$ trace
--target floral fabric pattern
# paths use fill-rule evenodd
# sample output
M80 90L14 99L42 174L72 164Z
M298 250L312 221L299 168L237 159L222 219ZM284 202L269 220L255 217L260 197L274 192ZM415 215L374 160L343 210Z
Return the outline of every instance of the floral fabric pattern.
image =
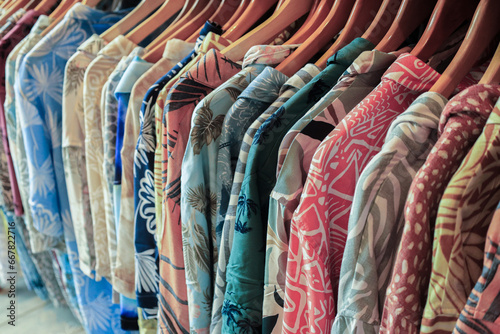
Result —
M50 236L58 236L64 234L67 252L66 256L71 269L66 271L66 280L71 302L78 307L81 313L84 327L88 333L114 333L121 332L118 320L119 308L111 303L111 285L106 281L97 282L85 276L79 267L79 258L69 205L63 169L62 150L62 101L64 68L69 58L77 51L77 47L94 33L96 25L107 28L119 20L127 13L109 14L92 9L77 2L70 10L59 24L44 37L26 56L20 66L19 83L16 98L23 107L20 111L20 116L24 137L24 144L28 159L30 186L29 200L36 229Z
M281 74L272 68L268 68L251 83L240 95L227 115L235 115L234 118L228 118L223 125L224 130L218 155L217 170L218 177L217 192L217 225L216 230L221 234L218 246L219 258L217 262L217 266L212 314L211 331L220 332L222 328L222 310L226 286L226 269L231 251L239 193L243 179L249 150L255 133L262 124L268 118L295 93L309 82L313 77L319 73L319 69L314 65L308 64L283 84L278 92L278 96L266 110L267 102L261 100L259 90L253 90L254 86L260 87L266 83L269 78L280 78ZM248 127L238 128L231 126L235 120L244 120L244 116L254 117L252 111L258 117ZM225 134L232 136L233 129L237 133L238 129L242 131L236 140L227 141ZM231 133L227 128L231 127ZM237 161L235 166L233 161Z

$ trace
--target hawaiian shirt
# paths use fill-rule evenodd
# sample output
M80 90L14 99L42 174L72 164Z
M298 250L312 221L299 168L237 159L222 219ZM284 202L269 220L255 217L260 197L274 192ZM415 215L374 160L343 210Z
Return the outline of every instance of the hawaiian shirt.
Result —
M117 138L116 151L120 153L121 159L121 191L119 219L119 226L117 238L117 256L113 282L115 283L117 291L130 298L135 298L135 276L134 247L134 225L133 182L133 158L139 130L139 114L133 114L130 103L133 86L140 76L153 65L136 56L125 71L120 81L115 90L115 95L118 101L118 109Z
M221 231L220 243L218 247L219 257L217 265L211 327L211 331L220 332L222 328L222 310L226 286L226 268L229 261L232 245L239 192L242 184L249 150L255 133L264 122L268 118L291 97L309 82L320 72L319 68L312 64L308 64L288 80L279 71L269 68L253 81L240 95L231 108L230 114L248 110L254 110L258 117L251 124L248 128L242 128L237 141L232 141L230 146L225 146L225 138L221 138L221 147L219 151L217 171L218 175L217 196L217 231ZM258 87L264 84L269 78L277 80L276 84L281 83L283 78L286 82L282 85L273 103L266 109L267 103L254 94L260 90L253 90L254 84ZM228 118L227 126L231 125L234 120ZM237 161L235 167L233 161ZM226 123L222 126L226 127Z
M357 181L349 220L346 244L341 266L338 304L338 317L345 317L349 328L357 328L363 333L378 333L381 316L381 310L385 300L386 291L391 278L392 267L404 224L404 208L408 192L414 177L423 164L437 140L439 119L447 100L438 93L428 92L419 96L410 107L392 122L383 146L367 165ZM361 285L354 283L361 280L366 283Z
M7 161L9 177L10 181L14 211L17 216L21 216L23 213L22 200L21 200L13 163L11 153L8 136L6 118L4 107L6 91L5 90L6 84L5 79L6 63L8 55L19 42L28 34L38 18L43 13L33 10L29 10L16 24L0 41L0 127L0 134L2 138L3 146Z
M252 323L252 326L259 325L262 321L263 281L265 262L265 231L267 227L269 196L276 179L276 167L279 144L289 129L330 89L334 86L338 79L353 61L364 51L373 47L370 42L362 39L357 39L329 59L327 69L321 73L275 112L259 129L256 134L249 153L245 176L239 196L233 247L226 275L227 284L224 307L234 307L240 312L233 320ZM242 256L256 261L249 264L246 260L243 268ZM250 296L246 291L256 289L255 295Z
M6 212L11 212L15 211L15 204L13 196L14 196L9 173L9 158L3 144L0 147L0 208L3 208ZM9 18L5 24L0 29L0 39L3 39L5 35L13 29L16 24L26 12L25 10L21 8ZM3 115L0 119L0 136L4 139L5 133ZM1 98L0 103L5 102ZM3 91L2 92L1 96L4 96ZM0 87L4 87L3 83ZM1 58L6 58L6 54L5 56Z
M164 210L165 228L171 230L176 229L176 233L169 238L178 238L182 235L182 240L177 239L176 244L182 241L185 267L185 278L187 286L187 296L189 308L190 326L194 329L196 315L194 305L198 305L197 300L200 300L200 296L194 294L198 291L202 295L197 278L193 272L197 264L202 268L207 265L207 261L198 262L201 258L192 263L186 262L192 260L194 255L188 241L189 233L187 221L183 220L181 225L180 191L172 191L179 188L181 180L181 170L182 160L187 146L191 124L190 120L196 104L215 89L241 70L241 66L222 56L217 50L212 49L193 67L183 75L170 91L165 102L163 126L164 126L163 135L169 139L168 143L162 142L163 147L168 149L163 155L164 159L164 171L168 169L168 174L164 188ZM196 255L203 256L200 251ZM178 246L174 252L179 252ZM173 245L169 245L171 252ZM204 299L210 298L210 303L212 295ZM162 244L162 253L164 248ZM170 254L166 257L170 258Z
M384 75L380 84L341 121L336 127L323 141L316 151L311 164L299 205L292 218L289 245L286 283L284 321L284 332L289 333L299 331L306 326L322 332L329 332L335 316L335 304L341 261L343 256L348 222L356 181L366 165L381 148L385 136L392 121L409 106L418 95L430 89L439 76L437 72L410 54L403 54L391 65Z
M68 60L65 70L63 92L64 90L62 105L63 114L62 119L62 146L63 160L70 208L79 253L80 267L84 274L92 278L96 265L93 224L92 220L88 184L85 152L84 97L84 75L87 68L96 57L98 52L104 47L105 41L97 35L93 35L79 47L77 52Z
M63 167L62 150L62 102L64 69L69 58L77 51L77 47L93 34L99 34L121 19L127 12L107 13L92 9L78 2L70 10L59 24L45 36L41 40L26 56L20 66L18 91L16 97L21 105L20 116L29 169L30 189L29 202L32 210L34 226L41 232L50 236L58 236L64 234L74 286L71 280L66 280L72 302L78 305L81 312L85 328L88 333L112 333L121 332L119 325L119 306L111 304L111 285L105 280L97 282L84 275L80 269L78 251L71 216Z
M288 248L288 238L292 216L299 203L301 194L314 153L321 142L349 112L377 86L383 74L397 57L393 55L376 51L364 51L346 71L337 84L290 129L281 143L279 152L276 184L270 195L269 204L266 259L265 264L263 317L279 317L273 331L281 332L282 324L283 304L279 301L284 300L286 278L283 274L286 270L286 263ZM283 162L280 170L280 158ZM280 298L275 297L276 293Z
M25 222L26 227L30 236L29 241L31 250L35 253L46 251L54 247L62 241L62 237L49 237L38 231L33 224L33 217L31 213L31 208L29 204L29 178L27 158L24 145L24 141L21 124L20 113L23 108L20 100L16 98L16 92L15 87L19 86L19 79L18 75L20 66L26 55L41 39L40 34L52 21L49 17L41 16L38 22L33 28L31 33L23 40L23 44L19 50L14 66L10 66L6 74L6 103L9 103L9 107L5 109L7 116L7 123L13 124L9 133L9 143L14 164L17 170L16 174L23 206Z
M431 333L452 332L456 322L464 306L470 293L481 275L483 264L481 257L476 256L483 252L486 240L486 235L494 212L500 200L500 180L498 172L500 165L500 103L497 102L487 121L482 133L477 140L448 184L439 205L434 234L432 268L429 290L420 330L421 333Z
M155 83L163 73L167 73L192 50L194 44L175 39L167 42L162 58L147 71L138 81L134 87L134 91L143 86L147 91L135 94L140 95L144 98L139 105L139 115L140 127L134 158L134 202L135 212L134 216L135 236L134 242L135 246L136 282L136 294L139 307L149 310L143 317L147 318L152 317L156 318L158 313L159 273L159 255L157 245L156 222L157 222L155 202L154 157L156 145L156 140L154 107L159 87Z
M205 64L200 61L180 78L176 85L170 89L165 85L158 96L155 112L158 111L157 116L164 118L157 133L157 142L160 135L158 150L161 149L160 168L155 164L155 171L159 172L162 184L162 222L159 222L161 236L159 245L160 255L160 274L161 311L168 309L168 305L174 305L177 312L183 309L188 310L188 294L183 252L178 251L182 248L182 227L180 217L180 184L181 164L189 134L191 114L196 104L214 89L240 70L240 66L231 62L234 67L229 70L224 66L220 77L215 82L219 84L209 83L206 87L204 74ZM211 65L219 64L218 51L228 45L228 41L217 35L209 33L203 42L203 47L200 54L206 54L202 58ZM167 319L174 317L176 321L174 326L162 321L160 329L176 331L183 330L189 331L189 312L182 311L182 313L169 316ZM177 86L183 89L183 83L189 84L191 79L195 80L199 77L201 82L195 81L194 87L200 88L199 95L193 94L186 94L193 99L179 102L176 100L185 97L173 88ZM187 119L181 125L175 117L183 116L182 110L188 110ZM179 138L184 139L184 146L178 142L177 132L184 134ZM157 108L163 104L164 108L160 112ZM168 112L173 107L184 107ZM179 127L183 128L185 132L179 132ZM224 64L224 60L220 59L220 64ZM209 71L206 75L211 74L216 74ZM154 158L158 159L157 151ZM174 165L176 174L173 173ZM156 179L158 174L154 173ZM191 89L186 90L190 93Z
M223 123L227 113L242 91L268 66L276 65L286 59L299 45L288 46L262 46L253 47L260 50L260 56L253 50L248 53L252 60L245 59L245 67L237 74L210 93L198 104L193 112L190 134L181 168L181 216L183 228L183 240L187 241L190 245L184 245L184 251L192 254L185 254L185 259L194 259L195 254L202 257L206 263L200 266L200 261L185 263L188 280L196 287L190 291L201 291L200 295L194 297L194 303L189 303L189 308L202 310L201 314L189 321L191 330L209 329L212 312L211 308L202 306L212 303L213 298L212 294L218 257L218 246L215 220L216 212L217 160L219 145L223 129ZM272 76L263 84L253 86L254 94L260 96L265 107L269 106L275 99L284 81L274 85L275 80Z
M477 85L463 91L448 102L441 115L438 140L431 151L425 163L417 173L410 188L404 210L405 224L393 268L391 282L387 289L380 330L384 333L418 333L429 286L431 253L431 243L438 206L442 196L449 181L480 134L497 99L500 94L499 88ZM416 263L407 259L418 259ZM421 243L421 247L413 247ZM416 297L406 298L411 295Z
M500 289L499 284L500 272L498 271L500 258L500 251L499 247L500 243L500 212L499 207L497 207L486 236L482 273L475 285L459 317L453 333L456 334L466 333L470 334L475 333L479 334L484 333L496 333L500 332L500 318L499 309L496 305L499 298Z

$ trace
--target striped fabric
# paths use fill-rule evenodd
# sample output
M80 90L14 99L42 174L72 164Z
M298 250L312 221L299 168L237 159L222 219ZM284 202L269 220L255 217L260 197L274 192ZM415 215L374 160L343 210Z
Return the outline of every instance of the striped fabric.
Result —
M447 186L439 205L434 236L432 270L427 302L424 311L420 333L429 334L451 333L466 302L469 295L481 274L482 268L482 257L487 231L496 207L500 200L500 140L500 104L498 103L490 115L482 133Z
M461 313L453 332L455 334L489 334L500 333L500 234L500 207L498 205L488 230L485 247L482 274L478 280L468 299L467 303Z
M381 326L380 333L418 333L419 331L429 283L431 254L432 231L440 199L450 179L459 166L462 160L479 136L500 91L496 88L477 85L469 88L453 98L446 106L441 116L439 130L439 138L424 164L415 177L409 191L405 209L405 225L395 262L391 280L386 296Z

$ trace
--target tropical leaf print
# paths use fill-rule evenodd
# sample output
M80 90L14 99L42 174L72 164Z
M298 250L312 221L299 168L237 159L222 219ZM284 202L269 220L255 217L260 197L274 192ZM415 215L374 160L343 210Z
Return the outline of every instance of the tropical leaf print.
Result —
M235 224L235 231L239 232L243 234L245 234L251 231L252 229L253 228L247 227L247 223L248 222L242 223L238 220Z
M73 62L69 62L66 70L66 74L64 84L64 95L68 95L76 91L78 87L82 85L86 68L84 67L77 66L77 63Z
M205 105L199 109L197 114L195 116L193 123L193 127L191 131L191 137L193 149L195 155L200 154L201 150L204 145L209 145L218 138L221 134L225 115L219 115L213 118L213 113L209 105L210 101Z
M217 198L216 194L207 189L203 183L194 188L190 188L187 193L187 200L190 205L196 210L203 214L209 214L213 217L216 213L217 207Z
M224 90L227 91L230 96L232 101L236 101L241 92L241 89L239 89L232 87L228 87ZM246 78L246 77L247 76L243 77Z

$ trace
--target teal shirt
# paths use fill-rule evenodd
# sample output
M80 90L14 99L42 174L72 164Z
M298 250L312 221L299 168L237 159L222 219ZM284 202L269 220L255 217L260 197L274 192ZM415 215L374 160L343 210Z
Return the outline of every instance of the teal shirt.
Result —
M375 46L365 39L357 38L328 60L327 68L314 78L303 88L274 113L259 129L255 136L249 153L245 176L239 196L233 245L226 275L227 285L222 313L224 318L223 331L244 332L247 325L260 330L262 326L263 287L264 279L265 257L269 196L276 181L276 169L279 147L283 138L290 128L317 102L336 84L338 79L359 55L364 51L371 50ZM272 330L274 324L265 324ZM264 332L268 332L268 328L264 328Z

